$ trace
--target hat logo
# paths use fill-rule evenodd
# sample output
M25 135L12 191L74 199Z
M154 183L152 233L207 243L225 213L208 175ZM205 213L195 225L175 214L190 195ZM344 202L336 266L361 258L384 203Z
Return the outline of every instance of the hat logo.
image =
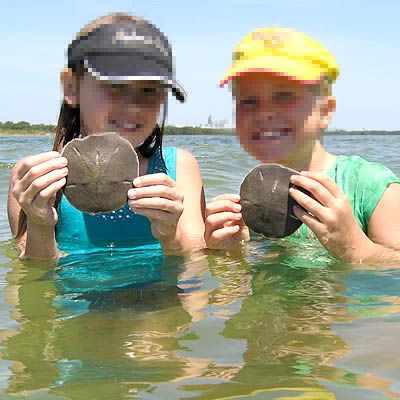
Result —
M285 41L289 40L290 36L291 35L287 32L282 31L274 32L270 33L270 32L257 31L252 34L252 38L253 40L257 40L264 41L264 46L267 48L277 48L282 47Z
M113 39L113 43L120 42L126 42L138 40L142 39L137 34L135 30L131 29L121 29L116 32L116 33Z
M154 39L150 36L138 35L134 29L119 29L116 33L112 40L115 45L118 42L122 42L126 43L129 42L140 41L146 44L153 45L162 52L165 57L168 57L169 54L168 51L163 44L160 39Z

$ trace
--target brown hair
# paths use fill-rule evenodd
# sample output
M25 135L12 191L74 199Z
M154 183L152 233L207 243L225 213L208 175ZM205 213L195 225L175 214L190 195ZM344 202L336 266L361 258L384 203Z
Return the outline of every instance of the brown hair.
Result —
M79 106L73 107L63 100L61 106L57 123L53 145L53 150L60 151L68 142L81 135L82 131ZM102 26L122 22L135 22L144 21L142 18L123 13L112 13L96 19L86 25L77 33L76 40L83 38ZM166 111L166 104L164 104L164 114L161 126L157 124L149 137L137 149L143 157L150 158L159 148L160 150L162 164L165 166L164 160L162 156L162 141ZM81 78L85 70L83 65L83 61L71 63L68 59L68 67L76 77ZM17 238L21 237L26 230L26 216L21 208L18 224ZM56 196L54 207L57 208L61 198L61 191L59 191Z

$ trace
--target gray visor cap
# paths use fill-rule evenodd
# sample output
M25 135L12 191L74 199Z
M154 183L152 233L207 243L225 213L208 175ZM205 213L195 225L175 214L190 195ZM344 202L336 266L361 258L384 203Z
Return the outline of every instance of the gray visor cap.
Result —
M121 22L109 25L104 25L91 32L87 36L74 40L68 48L68 66L78 62L83 62L86 69L99 80L121 83L128 81L147 80L159 81L171 88L174 95L179 101L184 102L186 98L186 94L183 88L176 82L174 75L172 51L166 38L156 27L146 21L134 21L130 22Z

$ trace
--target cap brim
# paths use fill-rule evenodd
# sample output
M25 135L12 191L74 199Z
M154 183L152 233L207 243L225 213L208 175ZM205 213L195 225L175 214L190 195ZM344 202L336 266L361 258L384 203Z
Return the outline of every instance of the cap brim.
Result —
M235 63L227 72L220 82L220 87L222 87L231 80L247 73L262 72L269 73L306 84L318 83L328 71L323 71L320 65L310 63L310 61L296 60L292 60L280 57L260 57L250 60L245 60Z
M186 99L187 95L183 88L172 78L172 73L165 65L158 63L153 59L149 58L144 58L142 54L140 57L134 57L131 53L127 54L98 54L88 55L84 60L84 65L88 72L95 77L100 80L119 83L142 80L159 81L168 87L170 87L173 94L182 104Z

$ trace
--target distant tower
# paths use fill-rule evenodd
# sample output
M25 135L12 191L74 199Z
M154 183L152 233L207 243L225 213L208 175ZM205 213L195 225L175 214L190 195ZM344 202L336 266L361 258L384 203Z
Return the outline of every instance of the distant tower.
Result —
M213 124L211 115L209 115L207 125L209 127L213 126L211 125Z

